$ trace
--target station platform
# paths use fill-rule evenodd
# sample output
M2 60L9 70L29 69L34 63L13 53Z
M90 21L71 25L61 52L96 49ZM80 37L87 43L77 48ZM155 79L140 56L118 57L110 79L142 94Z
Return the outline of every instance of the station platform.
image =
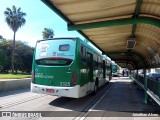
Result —
M118 77L116 78L112 78L114 79L110 81L114 83L113 84L111 88L110 88L104 96L95 106L89 113L86 117L85 120L92 119L105 119L109 117L111 119L113 119L113 117L117 119L120 117L130 117L131 119L136 118L142 117L142 120L145 116L145 119L149 119L150 120L152 118L155 120L160 118L160 108L158 105L151 103L153 102L148 102L148 104L145 104L144 101L144 91L139 89L137 85L132 80L127 77Z

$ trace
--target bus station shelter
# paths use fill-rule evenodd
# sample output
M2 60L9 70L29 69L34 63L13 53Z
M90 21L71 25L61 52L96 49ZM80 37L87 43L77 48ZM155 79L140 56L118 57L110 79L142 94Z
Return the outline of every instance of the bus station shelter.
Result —
M71 31L75 30L80 33L83 37L89 41L102 51L102 53L108 56L120 66L132 70L144 69L145 87L147 89L146 74L146 69L160 67L160 0L42 0L43 4L44 3L60 16L63 20L67 22L68 26L68 30ZM147 92L145 96L145 102L147 98Z

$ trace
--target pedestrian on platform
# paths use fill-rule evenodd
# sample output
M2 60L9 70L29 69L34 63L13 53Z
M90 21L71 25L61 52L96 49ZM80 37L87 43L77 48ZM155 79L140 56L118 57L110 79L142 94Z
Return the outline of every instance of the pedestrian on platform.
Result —
M122 73L124 78L125 71L123 69Z

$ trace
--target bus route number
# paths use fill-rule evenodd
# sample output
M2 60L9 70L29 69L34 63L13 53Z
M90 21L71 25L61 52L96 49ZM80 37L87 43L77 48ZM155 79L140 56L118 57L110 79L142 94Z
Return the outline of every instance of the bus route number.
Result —
M70 86L70 82L60 82L60 86L66 87Z

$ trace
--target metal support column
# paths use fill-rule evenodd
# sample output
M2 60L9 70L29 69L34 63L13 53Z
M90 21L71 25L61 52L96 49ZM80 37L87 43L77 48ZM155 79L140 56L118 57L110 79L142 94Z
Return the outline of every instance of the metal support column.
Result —
M148 98L147 89L148 89L147 80L146 72L146 68L144 68L143 72L144 70L144 82L145 92L144 101L147 105Z
M137 82L139 79L138 72L138 68L137 70L136 75Z
M130 68L129 73L129 78L132 79L132 72Z

